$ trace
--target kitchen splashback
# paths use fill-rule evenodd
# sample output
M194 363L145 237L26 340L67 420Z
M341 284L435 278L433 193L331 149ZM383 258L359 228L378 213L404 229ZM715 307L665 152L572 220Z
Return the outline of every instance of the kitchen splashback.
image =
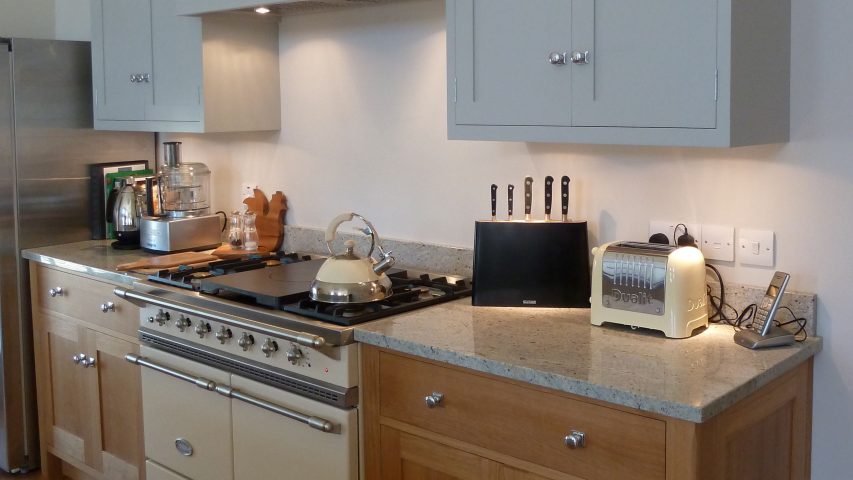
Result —
M391 250L397 260L397 266L469 277L473 275L473 249L433 244L421 242L383 238L382 242L386 250ZM294 226L285 226L285 233L283 251L294 251L310 253L328 254L324 238L324 230ZM786 291L781 304L790 308L796 316L807 319L806 331L810 337L816 335L816 294ZM767 287L744 285L726 281L726 302L740 312L748 305L760 301ZM339 231L338 236L340 242L350 239L357 241L364 236ZM713 295L719 295L719 284L710 281ZM788 319L787 312L783 312L781 319Z

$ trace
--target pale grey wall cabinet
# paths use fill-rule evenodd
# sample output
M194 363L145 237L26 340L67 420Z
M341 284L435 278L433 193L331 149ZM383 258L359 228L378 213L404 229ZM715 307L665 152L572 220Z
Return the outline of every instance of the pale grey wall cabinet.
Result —
M92 49L95 128L108 130L195 132L278 130L280 126L280 97L278 55L278 28L274 21L242 15L223 15L200 18L175 15L176 0L92 0Z
M720 147L783 142L789 140L790 0L447 0L448 98L448 135L450 139Z

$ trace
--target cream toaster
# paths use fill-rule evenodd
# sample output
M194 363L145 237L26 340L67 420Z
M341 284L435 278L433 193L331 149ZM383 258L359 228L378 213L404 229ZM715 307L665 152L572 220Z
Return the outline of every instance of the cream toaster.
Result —
M699 249L692 247L678 247L666 245L624 241L608 243L593 249L591 312L591 323L596 326L605 323L619 324L662 331L668 338L688 338L695 329L708 326L707 300L704 257Z

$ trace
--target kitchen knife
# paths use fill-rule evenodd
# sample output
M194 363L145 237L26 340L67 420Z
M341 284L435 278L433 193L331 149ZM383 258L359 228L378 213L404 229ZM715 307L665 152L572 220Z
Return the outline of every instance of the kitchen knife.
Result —
M497 192L498 186L495 184L491 184L491 220L496 222L496 212L497 196Z
M507 188L508 190L508 221L512 221L513 207L513 199L514 185L510 184L509 184Z
M552 192L553 176L547 176L545 179L545 220L550 222L551 218Z
M570 180L569 176L563 176L561 179L561 197L562 219L563 223L568 221L569 184Z
M524 182L524 201L525 217L525 221L531 221L532 196L532 190L533 178L530 176L526 176Z

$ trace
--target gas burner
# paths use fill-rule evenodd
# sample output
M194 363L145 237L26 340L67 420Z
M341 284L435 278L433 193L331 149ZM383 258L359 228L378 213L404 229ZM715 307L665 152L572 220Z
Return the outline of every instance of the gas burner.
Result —
M461 279L452 282L446 277L431 278L426 274L411 278L405 269L388 274L392 284L392 294L384 300L363 304L347 305L323 303L306 298L294 303L282 306L284 311L345 326L349 326L368 321L467 296L471 295L471 285L469 280Z
M189 267L185 266L164 270L148 277L150 281L190 290L222 299L259 308L283 311L344 326L348 326L471 295L471 283L468 279L422 274L410 274L407 270L391 269L386 273L392 282L392 292L385 300L361 304L332 304L313 301L308 298L309 288L323 261L308 255L274 253L241 259L216 261L201 267Z

